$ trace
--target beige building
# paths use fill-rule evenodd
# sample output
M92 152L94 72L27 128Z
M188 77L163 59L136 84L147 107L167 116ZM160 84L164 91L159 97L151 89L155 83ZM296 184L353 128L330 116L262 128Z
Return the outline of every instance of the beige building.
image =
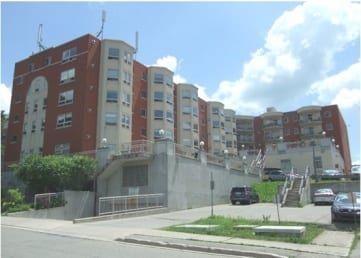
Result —
M177 85L176 90L177 100L176 98L177 106L177 135L176 142L182 145L193 148L199 148L199 121L198 98L198 88L191 84L186 84L182 83Z
M117 40L103 40L101 45L100 62L99 80L98 103L97 144L100 147L105 144L116 152L122 151L122 144L131 142L132 122L132 103L133 81L133 58L134 48L123 41ZM89 90L92 91L92 85L89 85Z

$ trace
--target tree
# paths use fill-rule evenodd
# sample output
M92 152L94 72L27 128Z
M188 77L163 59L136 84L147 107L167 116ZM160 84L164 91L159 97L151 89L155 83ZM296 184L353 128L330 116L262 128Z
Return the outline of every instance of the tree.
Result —
M13 167L18 178L22 180L32 193L59 192L65 190L87 190L88 182L91 180L96 168L96 160L83 156L61 156L51 155L43 157L36 155L30 155L19 163L13 166Z

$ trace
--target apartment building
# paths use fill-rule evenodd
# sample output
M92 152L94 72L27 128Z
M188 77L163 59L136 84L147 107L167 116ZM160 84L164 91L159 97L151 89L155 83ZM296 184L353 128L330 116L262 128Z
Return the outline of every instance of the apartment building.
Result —
M5 162L15 162L30 154L64 154L95 150L105 144L116 152L122 150L129 142L139 140L156 140L162 138L167 138L187 147L199 149L201 145L209 153L220 157L227 153L234 157L241 156L245 153L254 153L261 149L265 152L272 150L272 146L282 143L300 143L320 137L327 138L338 146L338 150L344 161L346 171L351 165L347 129L337 106L306 106L294 111L281 112L269 107L266 112L258 116L237 115L234 110L224 108L224 104L217 101L205 101L198 96L198 87L189 83L174 84L173 79L173 72L164 67L147 66L134 59L134 47L120 40L105 39L101 40L88 34L55 47L46 49L16 63L14 72L13 89L6 142Z

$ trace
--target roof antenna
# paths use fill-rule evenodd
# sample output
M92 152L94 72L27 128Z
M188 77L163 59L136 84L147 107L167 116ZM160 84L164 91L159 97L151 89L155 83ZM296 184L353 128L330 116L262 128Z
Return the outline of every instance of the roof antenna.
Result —
M101 28L96 37L100 38L99 37L101 34L101 39L103 39L103 33L104 25L106 17L106 13L103 9L102 14L102 23Z
M39 24L38 32L38 36L37 43L39 48L39 52L40 52L46 49L46 48L42 43L42 24Z
M135 38L135 48L134 52L135 58L136 60L136 54L138 51L138 31L136 31Z

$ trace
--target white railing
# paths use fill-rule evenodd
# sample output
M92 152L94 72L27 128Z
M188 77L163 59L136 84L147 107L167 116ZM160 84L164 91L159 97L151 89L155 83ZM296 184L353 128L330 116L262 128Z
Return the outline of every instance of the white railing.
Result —
M55 193L49 193L39 194L35 194L34 199L34 209L45 209L50 208L63 206L65 205L64 192L57 192Z
M163 193L156 194L140 195L122 196L102 197L99 198L99 216L104 215L109 215L119 213L142 210L160 208L165 207L165 199Z

